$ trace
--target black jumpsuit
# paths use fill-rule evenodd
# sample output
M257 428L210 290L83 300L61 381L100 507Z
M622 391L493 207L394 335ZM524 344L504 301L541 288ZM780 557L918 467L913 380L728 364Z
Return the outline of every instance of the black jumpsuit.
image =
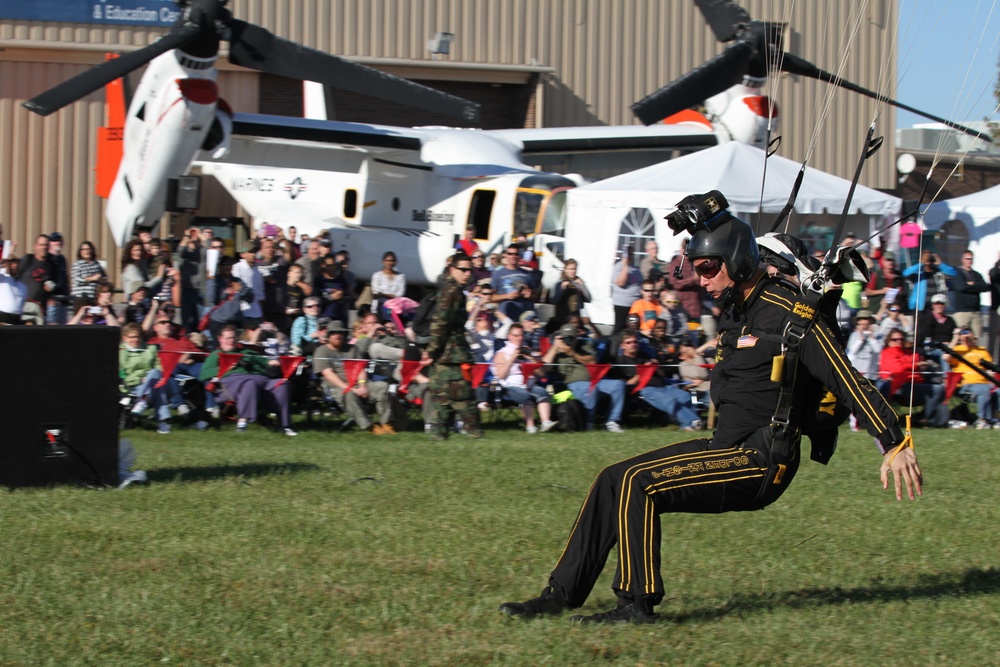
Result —
M612 548L618 543L618 561L613 587L619 598L656 605L665 593L660 573L660 514L666 512L712 513L758 510L777 500L790 483L800 462L797 436L789 458L771 452L767 429L776 408L780 386L771 380L772 359L781 353L781 338L797 296L784 285L765 277L758 282L745 302L723 312L719 347L712 375L712 398L718 409L718 427L711 438L676 443L608 466L595 479L549 583L573 608L582 605L593 588ZM818 318L800 346L800 367L796 384L796 406L814 405L816 393L827 387L856 414L859 423L880 440L889 444L902 439L897 416L873 386L853 369L829 327Z

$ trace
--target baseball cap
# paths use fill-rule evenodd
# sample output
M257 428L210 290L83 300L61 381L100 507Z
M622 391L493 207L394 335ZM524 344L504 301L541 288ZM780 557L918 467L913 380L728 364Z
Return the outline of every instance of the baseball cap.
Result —
M874 318L870 310L865 309L861 309L856 313L855 320L866 319L870 321L874 321Z
M577 327L571 324L565 324L558 330L557 335L565 339L568 338L574 338L578 335L578 331Z
M972 333L971 329L967 328L963 328L959 330L959 334L962 335L968 335L972 334Z
M521 322L529 321L529 320L538 322L539 318L536 312L532 310L529 310L524 312L520 315L519 320Z
M61 233L57 231L55 231L48 235L50 241L59 242L63 242L63 237Z
M942 294L935 294L931 299L931 303L934 304L939 303L943 304L947 304L948 300L946 295Z
M327 324L326 329L328 333L345 333L350 331L344 324L342 320L332 320Z

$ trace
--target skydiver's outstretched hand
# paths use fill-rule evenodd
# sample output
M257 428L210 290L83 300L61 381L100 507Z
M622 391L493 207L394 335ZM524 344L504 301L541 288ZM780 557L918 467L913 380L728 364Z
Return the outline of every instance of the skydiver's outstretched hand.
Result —
M905 481L908 496L911 501L915 499L914 490L917 495L922 495L922 474L914 450L910 446L899 451L895 449L886 453L880 470L883 489L888 489L888 476L891 471L894 478L894 483L897 500L902 500L902 483Z

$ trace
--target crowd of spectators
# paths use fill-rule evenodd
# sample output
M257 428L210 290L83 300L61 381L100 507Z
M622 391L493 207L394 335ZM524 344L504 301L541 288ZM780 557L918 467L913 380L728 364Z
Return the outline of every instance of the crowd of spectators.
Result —
M201 430L229 404L241 432L263 412L273 414L277 427L292 436L291 409L303 394L282 358L303 358L306 362L295 376L311 377L328 402L364 430L381 435L395 434L395 402L421 405L425 429L432 429L434 418L425 375L406 366L420 359L420 336L405 327L418 302L394 251L384 252L381 270L360 279L350 270L350 252L335 249L327 236L310 239L265 223L231 256L212 228L188 229L174 248L142 230L120 253L119 285L112 285L93 243L82 241L68 266L59 232L38 236L27 254L5 256L0 273L0 324L112 325L122 328L120 364L123 392L136 418L152 408L159 432L168 433L179 417ZM477 386L478 409L487 412L509 404L521 413L527 434L556 429L562 404L572 397L583 411L582 429L601 427L616 434L638 410L689 431L702 427L718 311L681 253L661 259L656 241L647 241L640 260L637 246L618 250L609 287L586 284L574 259L568 259L560 278L544 290L538 264L525 238L517 239L500 253L487 257L469 232L455 246L471 259L466 332L477 362L485 367ZM953 393L975 405L975 425L982 429L996 424L993 382L979 370L994 361L982 343L981 294L1000 282L1000 268L988 281L972 269L972 253L962 253L960 267L952 268L928 251L917 264L900 271L891 252L862 253L871 270L871 281L846 286L838 314L850 360L898 402L924 407L919 423L931 426L958 425L946 407ZM611 292L616 325L603 332L589 321L586 310L595 288Z

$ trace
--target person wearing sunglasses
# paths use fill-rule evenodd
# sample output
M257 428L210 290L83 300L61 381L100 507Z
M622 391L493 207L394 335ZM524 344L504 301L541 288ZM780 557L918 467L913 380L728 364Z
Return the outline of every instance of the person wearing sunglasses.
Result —
M431 440L446 440L457 415L463 421L463 433L474 438L481 438L483 434L479 427L479 415L469 375L474 362L473 353L464 331L467 319L466 298L463 290L470 280L472 268L470 258L463 253L457 253L451 259L439 290L430 323L430 340L422 353L421 367L431 366L429 376L431 397L437 411L436 429L431 432Z
M658 318L662 317L665 309L658 296L655 290L655 284L654 280L644 279L640 286L640 299L634 301L629 310L629 315L638 315L640 322L640 329L648 334L652 329L655 322Z
M943 427L948 423L949 412L945 399L945 385L931 382L924 378L925 373L931 374L939 371L939 363L927 361L914 351L910 337L898 329L892 329L885 339L885 345L879 356L879 375L878 390L889 399L893 398L902 403L909 403L912 392L914 407L923 406L923 412L915 422L917 426Z
M903 481L910 497L921 492L922 477L913 449L901 447L905 438L896 413L863 377L852 368L826 320L815 320L797 346L799 364L786 360L784 371L797 370L789 398L792 407L787 427L771 426L776 417L783 374L774 375L775 357L782 357L785 325L798 321L792 309L800 305L797 294L777 279L766 277L752 228L717 204L725 199L715 192L700 196L702 204L687 251L687 260L722 313L718 350L711 378L711 395L719 416L713 436L677 443L609 465L598 474L576 519L564 550L540 596L523 602L503 602L499 611L520 618L558 614L585 604L614 546L618 556L612 587L618 602L610 611L570 619L582 623L654 623L654 608L666 594L658 566L674 562L676 558L660 558L661 539L677 539L676 527L661 532L659 514L670 512L718 513L761 509L778 499L793 479L800 460L800 428L812 426L824 386L857 415L859 424L875 437L884 456L880 472L886 489L889 471L895 478L896 497L901 499Z
M537 284L535 276L531 270L518 264L522 250L517 244L510 244L505 250L502 258L503 266L493 272L491 277L493 290L491 301L498 304L498 309L513 321L517 321L522 313L532 309L532 297Z

